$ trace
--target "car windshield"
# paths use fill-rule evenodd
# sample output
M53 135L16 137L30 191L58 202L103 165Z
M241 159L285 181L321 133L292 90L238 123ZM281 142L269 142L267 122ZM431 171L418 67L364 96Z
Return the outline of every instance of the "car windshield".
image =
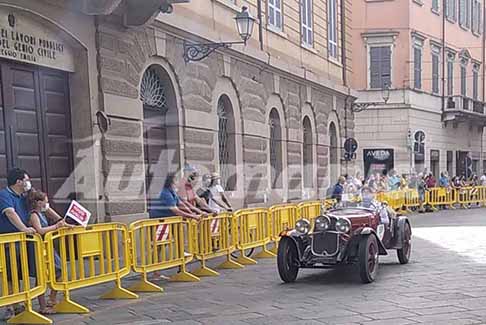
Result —
M363 208L347 208L343 209L339 209L331 211L327 214L339 217L359 216L366 216L368 215L372 212L368 210Z

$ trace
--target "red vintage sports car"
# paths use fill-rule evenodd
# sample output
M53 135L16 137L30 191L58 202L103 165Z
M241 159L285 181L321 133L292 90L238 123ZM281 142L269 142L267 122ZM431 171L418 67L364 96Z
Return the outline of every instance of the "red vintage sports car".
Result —
M400 264L405 264L409 262L411 251L411 226L407 217L398 215L385 204L377 203L367 208L358 207L329 210L325 215L318 216L312 224L307 219L301 219L297 221L294 229L283 231L279 243L277 260L279 275L284 282L294 282L300 268L330 268L345 264L353 264L357 265L362 283L369 283L374 281L377 274L379 262L379 255L388 255L387 250L396 250Z

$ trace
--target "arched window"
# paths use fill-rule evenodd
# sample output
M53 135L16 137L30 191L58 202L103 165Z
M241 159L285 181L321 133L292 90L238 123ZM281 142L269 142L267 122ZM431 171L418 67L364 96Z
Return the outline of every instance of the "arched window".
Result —
M329 126L330 146L329 160L330 164L330 181L332 185L333 183L337 181L338 175L338 140L336 127L334 123L335 122L331 122Z
M271 187L273 189L278 189L283 187L281 175L282 173L282 131L281 127L279 114L275 108L273 108L270 113L269 118L270 136L269 143L270 159L271 175L270 173Z
M218 101L217 111L218 119L218 133L219 155L219 164L221 176L221 182L226 191L234 191L236 188L236 163L235 140L235 124L233 110L231 102L226 95L222 95Z
M152 201L157 199L162 188L167 174L178 170L179 166L180 157L179 153L178 116L175 92L170 78L167 72L159 65L151 65L145 72L142 78L140 89L140 99L143 104L143 128L146 198L150 206Z
M304 187L309 188L313 187L313 135L312 128L310 120L308 116L305 116L303 122L303 171Z

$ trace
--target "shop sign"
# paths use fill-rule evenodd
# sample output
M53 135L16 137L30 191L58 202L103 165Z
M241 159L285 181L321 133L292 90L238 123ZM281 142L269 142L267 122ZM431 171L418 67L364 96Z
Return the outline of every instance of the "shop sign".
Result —
M56 31L49 27L47 23L42 23L19 11L10 11L0 7L0 57L32 64L44 66L61 70L74 72L74 64L73 53L70 47L59 36L60 30Z

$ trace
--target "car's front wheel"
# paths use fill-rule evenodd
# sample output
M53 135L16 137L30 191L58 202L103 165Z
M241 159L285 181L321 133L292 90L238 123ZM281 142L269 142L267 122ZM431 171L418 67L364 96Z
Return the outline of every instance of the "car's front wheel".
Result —
M370 283L374 281L378 270L379 260L379 251L377 239L374 235L369 235L361 237L359 245L359 267L360 277L363 283Z
M397 254L400 264L406 264L409 262L411 253L411 228L409 224L405 222L405 225L403 229L402 237L403 239L402 243L402 247L401 249L397 249Z
M277 261L278 271L281 278L283 282L290 283L296 280L299 269L297 262L298 262L298 255L297 248L294 242L290 238L283 237L280 241L278 247Z

